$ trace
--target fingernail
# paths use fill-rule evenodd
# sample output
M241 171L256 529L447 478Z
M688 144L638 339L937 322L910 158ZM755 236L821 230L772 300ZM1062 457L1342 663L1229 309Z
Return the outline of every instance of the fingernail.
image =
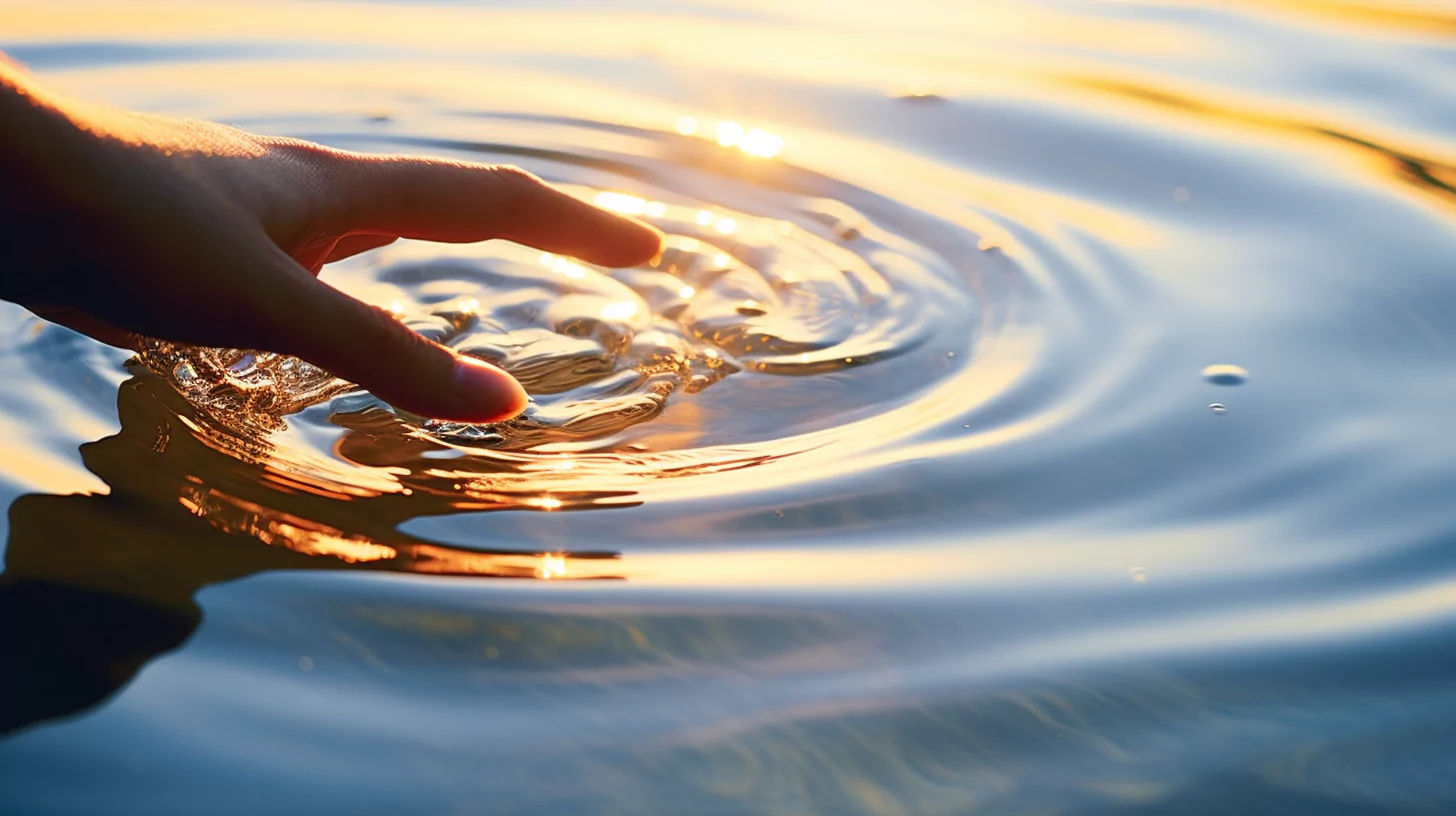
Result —
M520 414L526 407L528 400L526 393L517 381L506 372L486 362L464 356L456 357L454 376L455 388L463 408L461 420L475 422L492 422L505 420Z

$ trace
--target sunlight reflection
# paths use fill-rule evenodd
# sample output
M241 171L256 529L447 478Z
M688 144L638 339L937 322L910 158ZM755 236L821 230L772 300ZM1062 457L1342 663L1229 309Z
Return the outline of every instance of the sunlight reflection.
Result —
M579 264L551 253L543 253L540 259L542 264L557 273L572 279L583 279L586 275L586 269Z
M766 158L774 157L781 149L783 145L783 138L766 132L758 128L753 128L741 141L739 146L742 151L750 155Z
M609 304L603 308L601 314L603 319L612 320L626 320L636 315L639 311L639 307L637 303L632 301L619 301Z
M647 202L642 198L622 193L608 192L599 193L595 199L595 204L602 208L630 215L641 215L645 213L647 208Z
M744 134L744 130L742 126L735 122L729 121L720 122L717 128L717 140L719 144L725 147L731 147L737 145Z
M776 156L784 147L784 138L758 127L749 129L734 121L724 120L717 125L710 138L714 138L721 147L735 147L745 154L756 157L769 158ZM685 117L677 122L678 132L690 136L698 131L698 122L690 117Z
M540 558L540 564L537 570L537 577L546 580L565 576L566 571L566 560L564 556L551 554L543 554Z

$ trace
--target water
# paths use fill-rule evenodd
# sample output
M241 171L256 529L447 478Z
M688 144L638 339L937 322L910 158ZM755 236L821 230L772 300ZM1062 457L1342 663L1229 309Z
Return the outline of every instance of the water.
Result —
M1456 810L1456 434L1456 320L1456 16L1444 3L926 3L547 3L0 6L0 44L59 87L90 98L360 149L511 162L665 229L671 245L657 266L608 271L508 245L400 245L330 267L325 278L458 348L513 367L534 391L526 417L497 427L443 424L408 415L298 362L249 352L152 347L138 360L4 306L0 314L0 493L9 508L0 601L5 661L0 811L23 813L734 813L1415 814Z

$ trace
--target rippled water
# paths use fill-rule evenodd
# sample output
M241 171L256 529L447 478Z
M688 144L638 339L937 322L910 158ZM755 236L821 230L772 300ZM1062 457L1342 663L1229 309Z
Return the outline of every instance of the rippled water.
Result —
M393 246L325 269L326 281L397 312L420 332L515 371L534 396L525 416L494 427L438 423L405 414L300 362L248 352L152 346L137 358L0 306L0 494L9 508L0 601L0 811L23 813L1443 813L1456 808L1456 158L1456 17L1445 3L925 2L903 4L757 3L0 5L0 45L63 89L91 98L354 148L513 163L664 230L669 247L653 265L612 271L506 244Z

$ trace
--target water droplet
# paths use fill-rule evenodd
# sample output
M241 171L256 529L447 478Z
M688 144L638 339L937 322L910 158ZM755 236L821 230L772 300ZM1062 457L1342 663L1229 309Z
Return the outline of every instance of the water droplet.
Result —
M990 237L982 237L978 242L978 249L983 252L990 252L1000 249L999 243Z
M1191 193L1187 187L1180 186L1175 188L1172 195L1174 202L1179 204L1188 203L1191 199Z
M766 311L755 301L749 300L737 306L736 310L739 315L747 317L759 317L765 315Z
M309 656L304 656L299 659L298 664L299 667L302 671L307 672L311 671L314 667L314 662Z
M781 510L776 510L775 513L776 517L780 519L784 518L784 512Z
M1222 415L1227 413L1228 409L1224 404L1218 403L1213 403L1209 405L1209 409L1216 415Z
M948 351L945 355L949 358L954 358L956 355L954 351Z
M1133 583L1140 584L1145 584L1148 580L1148 576L1146 570L1139 566L1133 566L1128 572Z
M1228 364L1214 364L1203 369L1202 376L1210 383L1217 385L1234 386L1243 384L1248 379L1248 372L1239 366Z

